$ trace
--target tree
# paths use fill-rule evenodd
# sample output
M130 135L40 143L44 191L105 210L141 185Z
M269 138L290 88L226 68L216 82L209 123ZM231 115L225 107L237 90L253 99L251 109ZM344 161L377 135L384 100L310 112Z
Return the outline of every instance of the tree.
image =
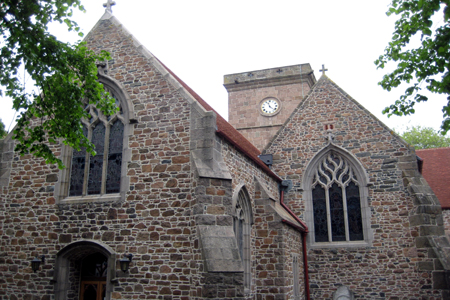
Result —
M61 42L48 32L47 25L51 22L65 23L70 31L75 31L82 36L76 23L70 19L74 8L85 11L79 0L2 0L0 4L0 83L4 88L3 95L13 98L13 108L20 112L14 132L14 137L17 141L16 149L21 155L30 153L45 159L47 163L58 163L59 168L64 166L52 151L51 144L60 141L77 149L85 147L87 151L94 153L94 147L83 134L81 119L89 117L88 112L84 110L81 100L86 98L106 114L110 114L117 109L111 96L104 91L103 87L97 80L97 71L96 62L109 59L109 54L105 52L97 54L87 49L84 43L73 45ZM25 83L20 80L19 68L24 70L35 83L36 91L28 93L25 89Z
M1 119L0 120L0 139L4 138L5 137L7 133L5 129L5 126Z
M450 11L448 7L450 0L393 0L386 15L401 15L396 22L392 40L386 48L384 53L375 62L377 68L384 68L389 61L397 62L397 68L390 73L385 75L379 83L385 90L389 91L403 83L409 84L404 94L393 104L382 111L389 116L393 114L401 116L413 114L415 103L427 101L427 97L422 94L420 85L425 84L426 89L434 93L446 95L448 102L443 108L443 120L441 129L444 134L450 129L450 29L449 21ZM411 39L420 35L420 46L411 50L409 44ZM432 17L442 10L443 17L436 16L439 20L437 26L433 27Z
M410 144L415 146L416 149L440 148L443 147L450 147L450 137L442 135L430 127L413 126L411 127L407 127L405 131L400 135L404 140Z

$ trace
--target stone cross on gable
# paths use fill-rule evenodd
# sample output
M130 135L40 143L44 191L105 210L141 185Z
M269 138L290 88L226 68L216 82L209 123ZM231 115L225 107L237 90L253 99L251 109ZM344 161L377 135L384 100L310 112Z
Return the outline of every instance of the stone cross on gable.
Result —
M324 65L322 65L322 69L318 71L321 71L323 75L325 75L325 71L328 71L328 69L325 69Z
M109 12L112 13L112 11L111 7L116 4L115 1L111 0L107 0L107 3L104 3L103 6L107 9L105 10Z

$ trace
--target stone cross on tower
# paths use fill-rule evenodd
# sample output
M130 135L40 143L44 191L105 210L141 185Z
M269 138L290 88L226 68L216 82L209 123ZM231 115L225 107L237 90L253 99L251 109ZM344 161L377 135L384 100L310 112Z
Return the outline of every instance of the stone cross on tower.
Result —
M328 69L326 69L325 70L324 65L322 65L322 69L318 71L321 71L323 76L324 74L325 76L325 71L328 71Z
M111 0L107 0L107 3L104 3L103 6L107 9L105 10L109 12L112 13L112 11L111 7L116 4L115 1Z

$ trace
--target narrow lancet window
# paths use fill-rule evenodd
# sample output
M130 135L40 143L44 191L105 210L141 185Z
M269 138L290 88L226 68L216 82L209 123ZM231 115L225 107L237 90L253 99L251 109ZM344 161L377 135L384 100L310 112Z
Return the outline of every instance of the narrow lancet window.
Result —
M250 199L247 192L245 188L242 188L238 194L237 201L235 207L234 228L237 244L243 265L244 269L244 289L246 293L250 292L251 286L251 231L252 217L251 204Z

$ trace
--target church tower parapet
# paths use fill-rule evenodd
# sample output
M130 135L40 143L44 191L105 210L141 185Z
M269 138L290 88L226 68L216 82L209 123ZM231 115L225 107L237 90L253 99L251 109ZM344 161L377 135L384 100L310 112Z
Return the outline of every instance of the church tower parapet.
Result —
M311 66L308 64L295 65L233 74L224 75L224 85L228 92L229 96L228 100L229 108L229 122L251 142L260 150L262 151L267 144L302 100L308 93L316 82Z

